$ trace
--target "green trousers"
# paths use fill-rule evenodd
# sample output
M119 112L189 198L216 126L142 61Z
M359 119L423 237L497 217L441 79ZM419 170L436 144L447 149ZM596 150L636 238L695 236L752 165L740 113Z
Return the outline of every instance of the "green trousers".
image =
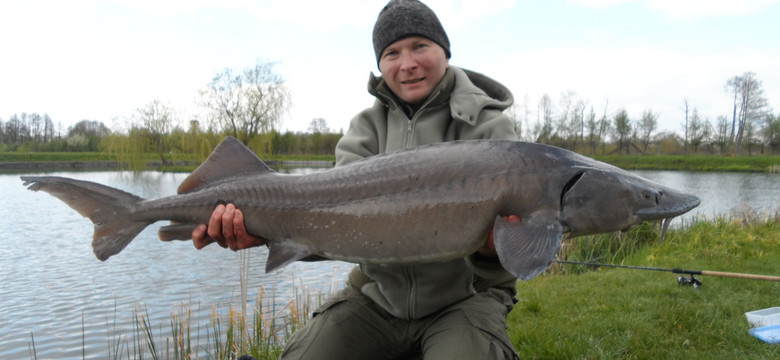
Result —
M281 359L289 360L316 359L320 360L335 359L406 359L445 360L462 359L466 360L483 359L518 359L509 340L505 322L508 309L501 297L509 295L497 289L477 294L419 320L406 320L393 317L354 287L347 286L314 312L313 317L304 327L296 331L288 342Z

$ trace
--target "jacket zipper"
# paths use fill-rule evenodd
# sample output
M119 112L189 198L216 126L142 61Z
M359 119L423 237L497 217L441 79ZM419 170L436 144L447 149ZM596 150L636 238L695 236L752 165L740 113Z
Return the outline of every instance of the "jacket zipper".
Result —
M436 98L441 90L439 90L434 93L430 95L424 104L415 112L413 116L409 119L408 124L406 131L406 138L404 144L404 148L408 148L414 145L412 142L412 136L414 132L414 126L417 118L419 118L420 114L426 111L429 104L432 100Z
M414 319L416 311L415 310L417 302L416 295L416 277L413 264L404 267L404 271L409 285L407 301L407 319ZM406 132L406 138L404 144L404 148L408 148L412 146L412 141L416 119L420 116L420 114L425 112L429 102L437 96L438 96L439 90L434 94L430 95L426 102L414 114L409 120Z
M404 148L409 148L411 145L412 140L414 117L415 119L416 113L410 120L409 118L406 134L406 140L404 146Z

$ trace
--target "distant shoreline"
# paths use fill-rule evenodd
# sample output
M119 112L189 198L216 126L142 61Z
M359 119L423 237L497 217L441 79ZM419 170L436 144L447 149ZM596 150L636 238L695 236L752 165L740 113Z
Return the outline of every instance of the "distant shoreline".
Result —
M9 171L13 170L24 171L29 171L38 170L42 171L63 170L124 170L128 168L127 164L120 165L119 161L44 161L22 162L0 162L0 171ZM333 161L317 160L283 160L279 161L268 161L265 163L272 167L332 167L335 165ZM191 161L178 161L169 166L180 168L185 167L190 167L193 169L199 165L199 162ZM146 164L146 170L152 170L164 167L162 163L158 161L153 161Z
M780 156L776 155L768 156L706 156L684 155L596 155L591 158L628 170L710 171L737 172L757 172L780 173ZM125 170L133 168L128 163L112 160L104 160L97 156L93 156L85 159L60 159L30 160L6 157L0 161L0 172L31 171L110 170ZM335 166L334 157L321 157L315 159L282 157L273 160L268 159L264 162L274 169L286 167L301 167L322 168ZM173 165L164 166L159 160L147 159L143 170L156 170L174 172L192 172L201 162L192 159L175 161ZM6 159L23 161L2 161Z

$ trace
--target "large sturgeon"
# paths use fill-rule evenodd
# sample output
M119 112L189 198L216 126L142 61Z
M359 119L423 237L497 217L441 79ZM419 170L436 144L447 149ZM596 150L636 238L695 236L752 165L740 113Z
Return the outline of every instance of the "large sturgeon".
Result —
M94 223L93 250L98 259L105 260L118 253L149 224L163 219L182 224L161 227L159 233L162 240L188 239L195 224L206 223L218 203L233 203L243 211L248 232L269 240L269 253L266 265L267 272L311 255L357 263L394 264L444 261L466 256L481 248L493 228L495 244L501 265L517 277L528 280L543 272L555 256L563 234L567 232L574 236L623 230L643 221L668 219L682 214L699 205L700 199L651 182L614 167L556 147L523 142L488 140L459 141L424 146L376 156L321 172L304 175L287 175L274 172L251 151L234 138L228 137L213 152L179 187L177 195L150 201L114 188L91 182L48 176L21 176L30 190L42 190L60 199ZM520 215L522 222L508 222L501 216Z

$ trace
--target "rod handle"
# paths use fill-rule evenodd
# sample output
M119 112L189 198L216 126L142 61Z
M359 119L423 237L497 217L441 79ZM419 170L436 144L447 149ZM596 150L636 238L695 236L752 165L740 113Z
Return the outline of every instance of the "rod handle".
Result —
M755 274L736 273L730 272L711 271L701 270L701 275L711 276L726 277L747 279L760 280L771 281L775 281L780 282L780 276L759 275Z

